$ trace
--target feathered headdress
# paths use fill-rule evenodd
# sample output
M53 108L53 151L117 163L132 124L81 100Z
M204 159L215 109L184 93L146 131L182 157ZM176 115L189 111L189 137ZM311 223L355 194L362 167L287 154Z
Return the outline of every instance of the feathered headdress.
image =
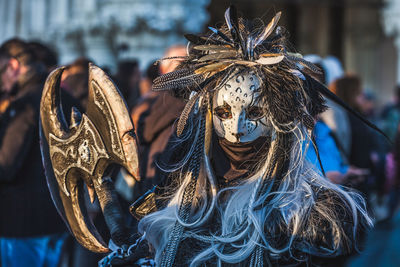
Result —
M348 106L340 99L308 74L320 73L319 68L302 58L301 54L288 51L285 30L277 25L282 13L277 13L268 25L264 27L256 27L254 23L238 18L235 6L230 6L225 13L225 25L218 29L209 26L210 32L205 35L186 34L185 38L189 41L188 56L182 58L182 63L175 71L162 75L154 80L153 90L157 91L166 90L172 90L178 95L186 98L194 92L196 93L187 104L178 123L177 134L181 134L195 102L208 91L215 90L218 84L223 84L237 68L252 68L264 83L262 87L261 95L267 108L266 113L271 116L276 125L286 125L290 122L298 121L303 122L307 128L312 129L314 125L314 117L325 110L324 101L321 94L342 106L372 128L383 134L378 128Z

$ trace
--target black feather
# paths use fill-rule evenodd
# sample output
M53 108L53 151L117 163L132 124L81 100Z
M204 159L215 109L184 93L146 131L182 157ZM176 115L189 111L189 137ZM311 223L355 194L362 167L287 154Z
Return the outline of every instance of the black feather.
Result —
M186 69L181 69L163 75L155 79L153 85L153 91L169 90L180 89L197 85L201 84L205 79L202 74L195 74L192 70Z
M190 99L189 100L185 106L181 114L177 124L177 136L180 136L182 133L185 127L186 123L193 108L198 99L199 99L200 93L198 93L195 95Z
M232 26L231 31L231 35L235 45L240 47L240 48L245 55L246 51L243 37L241 34L239 25L239 21L236 8L233 4L229 8L229 15L228 19L230 19L231 25Z
M309 81L310 81L312 88L316 90L326 97L330 99L348 111L348 112L356 117L368 126L381 134L391 143L393 143L392 142L388 136L374 124L368 120L363 117L360 113L353 109L337 96L322 84L310 76L306 74L304 74Z
M315 122L312 116L308 114L304 113L302 116L301 120L303 125L306 126L307 129L312 130L314 128Z
M321 74L321 71L317 66L310 62L305 60L302 58L289 55L286 55L286 59L296 62L297 62L303 66L309 69L313 72L319 74Z
M208 28L220 37L221 37L223 41L224 41L228 44L233 44L234 42L228 37L224 34L218 30L212 27L208 27Z
M207 37L199 36L192 34L186 34L184 35L187 40L196 45L203 45L207 44L218 45L224 45L228 44L224 41L217 40Z
M202 57L197 61L202 62L210 60L217 60L222 59L235 58L237 54L236 51L227 51L229 52L224 52L209 54Z
M202 45L206 43L206 40L205 40L198 36L193 34L185 34L184 36L187 40L196 45Z

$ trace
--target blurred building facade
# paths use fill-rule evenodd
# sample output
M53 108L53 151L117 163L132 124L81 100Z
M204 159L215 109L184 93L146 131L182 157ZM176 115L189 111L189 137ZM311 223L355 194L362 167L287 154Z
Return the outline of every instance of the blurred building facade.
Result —
M0 42L15 36L42 41L56 49L59 55L61 64L69 63L78 57L85 56L93 60L99 65L114 69L119 59L137 58L143 66L155 59L161 57L165 49L172 44L183 43L183 33L190 32L201 32L208 19L206 7L210 0L0 0Z
M138 58L142 67L146 67L147 63L161 56L165 48L173 44L184 42L183 33L194 33L206 30L205 26L223 23L223 14L229 3L234 3L246 18L258 18L268 21L278 9L284 11L281 21L290 33L290 40L300 53L305 54L334 55L342 61L346 71L360 74L364 82L364 87L375 93L379 102L386 102L392 94L394 85L400 81L400 61L398 56L400 49L400 0L84 0L0 0L0 42L14 36L43 41L57 50L62 64L68 63L80 56L87 56L101 66L107 66L113 70L118 60L129 58Z

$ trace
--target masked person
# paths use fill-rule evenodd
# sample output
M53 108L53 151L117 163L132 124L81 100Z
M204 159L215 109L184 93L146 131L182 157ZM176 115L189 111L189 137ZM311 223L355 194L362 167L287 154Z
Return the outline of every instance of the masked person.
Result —
M211 29L211 34L204 36L187 36L190 41L188 57L176 70L155 80L153 90L170 90L189 99L177 125L177 139L172 145L174 152L168 159L178 159L164 166L168 171L176 170L162 191L171 195L162 208L144 217L139 224L139 228L155 252L155 260L160 266L238 265L248 266L300 264L326 264L334 261L323 258L351 255L356 249L359 231L371 222L365 210L364 202L360 196L331 183L317 171L316 167L305 159L306 144L311 144L311 132L314 126L314 117L325 109L320 93L326 93L325 88L300 70L299 64L315 71L313 66L287 50L285 34L282 28L276 27L280 13L262 30L250 27L251 23L238 19L232 6L225 14L226 25L219 29Z
M114 252L99 264L104 265L110 264L173 266L265 266L328 264L341 264L343 258L357 251L359 235L372 224L366 210L364 201L360 195L332 183L318 171L318 167L306 160L305 152L312 143L311 136L316 116L325 109L321 93L339 102L325 87L303 72L299 65L318 71L313 65L287 50L285 30L277 26L280 12L266 27L238 18L234 7L230 7L225 14L226 24L218 29L210 28L210 33L201 36L185 35L189 41L188 54L175 70L159 77L154 81L153 90L168 90L187 101L176 125L176 135L169 143L158 166L163 172L160 185L137 201L132 207L132 212L140 218L139 229L142 236L135 243L121 226L121 231L116 231L117 223L110 223L114 236L110 247L114 247ZM101 196L106 193L112 195L112 190L100 184L94 187L103 205L106 219L115 222L117 209L110 213L110 201ZM45 125L44 130L52 128L55 132L60 130L56 126ZM78 202L65 200L66 208ZM75 226L79 226L79 221L73 218L69 221ZM82 226L75 236L82 239ZM48 79L55 82L58 72ZM74 187L74 179L67 182ZM109 178L103 178L103 183L108 183ZM47 110L57 110L52 106Z

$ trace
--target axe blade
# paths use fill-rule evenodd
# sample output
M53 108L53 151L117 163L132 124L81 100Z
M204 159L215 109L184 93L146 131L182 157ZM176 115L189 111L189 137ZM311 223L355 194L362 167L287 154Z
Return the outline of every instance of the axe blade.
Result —
M138 150L133 125L124 101L120 93L109 77L99 68L91 64L89 68L89 95L87 111L81 117L77 109L73 110L73 116L76 120L70 128L66 123L60 103L60 80L63 68L59 68L51 73L47 79L43 90L41 102L41 138L42 158L51 195L54 202L60 214L77 240L85 247L95 252L105 252L109 251L100 235L88 215L84 199L84 183L95 189L100 205L113 240L117 245L130 244L133 234L124 226L125 220L112 181L102 176L109 165L114 164L122 166L139 181L139 167Z
M60 187L55 175L54 174L50 156L48 144L43 132L42 124L40 119L39 125L40 143L42 159L46 178L51 197L58 212L70 231L76 238L79 243L91 251L99 253L105 253L110 251L90 219L87 213L86 207L82 200L71 200L71 193L68 197ZM80 192L73 191L72 194L75 198L83 191L82 184L79 184L80 188L75 189ZM82 214L82 217L78 219L76 218L74 209Z

